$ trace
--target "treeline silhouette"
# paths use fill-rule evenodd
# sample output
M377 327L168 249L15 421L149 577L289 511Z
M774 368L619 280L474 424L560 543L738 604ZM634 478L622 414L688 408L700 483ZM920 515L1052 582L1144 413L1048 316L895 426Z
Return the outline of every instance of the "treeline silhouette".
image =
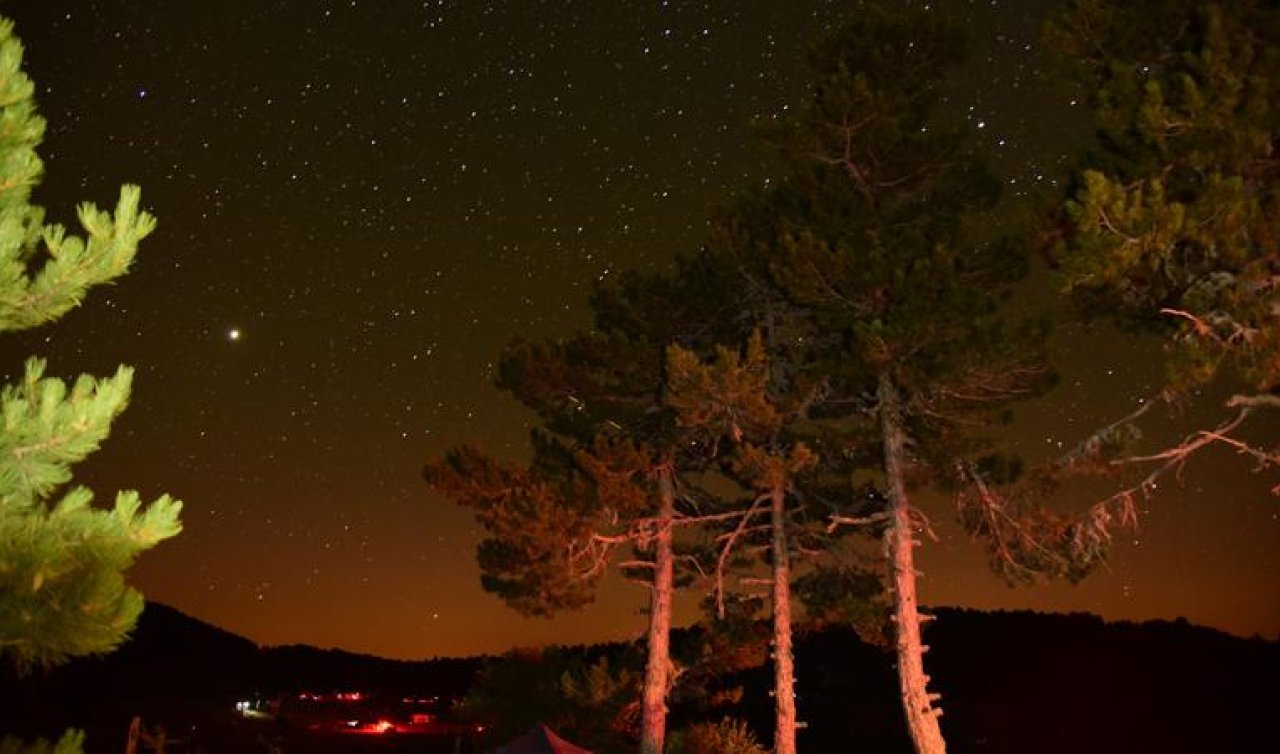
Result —
M1118 754L1264 751L1274 738L1271 721L1280 706L1280 643L1260 638L1244 639L1179 620L1136 623L1106 622L1090 614L1048 614L939 608L927 631L933 682L945 702L944 726L951 752L1001 754ZM216 728L233 723L235 701L301 690L434 695L463 698L482 669L513 660L508 656L402 661L303 646L261 648L250 641L154 603L149 605L132 640L117 652L21 679L6 675L0 682L0 732L27 737L56 735L68 725L88 730L87 752L119 752L132 716L165 725L175 738L195 734L208 752L218 751ZM800 752L910 753L890 651L861 641L851 629L830 627L800 634L796 649ZM720 688L739 687L741 694L713 695L710 687L673 696L672 728L729 717L745 720L763 742L772 739L771 669L767 666L715 674ZM616 658L620 669L633 661L636 645L610 644L541 653L548 663L576 655ZM513 714L539 714L548 699L511 699ZM706 638L694 628L677 632L676 643L688 647ZM517 729L526 721L517 719L496 722L498 728Z
M1280 701L1280 644L1259 638L1244 639L1179 620L1136 623L1103 621L1095 615L937 609L926 633L934 688L942 694L944 731L951 754L1140 754L1256 752L1269 749L1276 737L1271 723ZM912 751L897 704L896 681L887 652L859 642L847 629L831 629L804 637L797 647L799 718L808 723L797 739L800 751L908 754ZM767 695L770 680L767 668L753 672L742 702L751 706L745 715L765 735L772 711Z
M485 658L449 658L419 661L401 661L307 646L258 647L254 642L188 616L166 605L150 602L146 608L131 639L118 650L106 656L83 659L24 678L5 675L0 678L0 735L55 738L68 726L86 730L86 754L119 754L132 718L140 715L147 724L162 724L173 738L199 742L206 754L217 754L227 739L220 732L236 720L235 702L270 699L280 692L359 690L371 694L424 694L456 699L465 693ZM192 750L179 742L172 750Z

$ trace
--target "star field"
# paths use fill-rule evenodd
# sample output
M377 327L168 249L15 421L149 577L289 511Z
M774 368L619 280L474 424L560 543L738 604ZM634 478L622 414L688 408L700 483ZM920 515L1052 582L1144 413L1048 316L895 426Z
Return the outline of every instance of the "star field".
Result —
M161 226L142 246L133 272L58 323L0 342L0 367L10 376L28 353L46 355L53 373L106 372L122 361L137 366L133 404L78 476L104 497L123 487L185 500L183 536L142 559L133 578L148 596L264 643L304 642L400 657L500 651L516 643L579 642L636 635L642 592L620 585L584 614L550 622L522 620L479 589L471 516L433 496L419 477L425 459L462 440L474 440L513 456L522 454L531 417L491 386L495 359L508 338L563 335L584 324L592 283L626 269L662 269L675 253L697 247L713 208L771 175L771 156L750 136L751 121L778 117L804 98L804 51L857 6L820 0L715 2L282 2L166 3L159 0L7 0L0 12L15 19L49 130L43 150L47 177L35 197L56 221L69 222L77 201L112 202L120 182L137 182ZM1038 30L1049 3L957 2L931 4L971 27L974 63L955 77L946 107L968 119L1014 196L1059 180L1084 126L1068 97L1042 83ZM1067 591L1009 592L985 572L978 549L958 543L953 528L923 589L932 601L1104 610L1119 616L1151 617L1177 611L1242 632L1280 623L1276 596L1248 619L1199 614L1185 596L1121 606L1115 579ZM1073 393L1031 419L1036 442L1057 443L1061 416L1115 418L1089 397L1098 389L1131 401L1151 378L1085 368ZM1280 553L1260 540L1249 547L1274 572ZM1138 567L1133 584L1153 584L1155 565ZM1274 514L1261 533L1277 539Z

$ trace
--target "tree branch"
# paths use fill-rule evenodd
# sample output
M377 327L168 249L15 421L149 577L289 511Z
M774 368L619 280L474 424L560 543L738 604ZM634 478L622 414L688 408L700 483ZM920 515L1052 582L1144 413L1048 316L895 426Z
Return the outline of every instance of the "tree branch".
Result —
M724 597L724 575L728 557L736 541L746 529L751 518L762 510L764 497L757 497L742 517L737 526L727 539L718 559L715 574L715 582L717 613L719 618L723 620L725 616Z

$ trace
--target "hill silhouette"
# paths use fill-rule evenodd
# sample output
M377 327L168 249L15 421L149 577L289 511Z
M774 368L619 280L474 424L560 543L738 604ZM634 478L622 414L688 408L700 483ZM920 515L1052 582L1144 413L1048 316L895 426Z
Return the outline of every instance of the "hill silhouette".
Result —
M1095 615L982 611L939 608L927 629L926 669L932 676L931 689L942 693L943 727L951 754L1006 752L1010 754L1220 754L1269 750L1276 737L1270 723L1280 703L1280 642L1237 637L1183 621L1105 622ZM808 724L797 739L801 752L853 751L908 754L912 751L897 700L897 680L887 653L859 642L851 630L831 629L801 639L797 651L799 715ZM761 740L771 740L768 669L751 680L744 698L759 707L746 715L763 729Z
M465 693L484 658L403 661L307 646L261 647L247 639L191 617L163 604L149 602L130 640L113 654L73 661L68 665L20 679L6 674L0 680L0 734L54 737L67 727L86 729L88 753L122 751L129 723L135 715L153 723L163 723L170 734L180 738L204 728L223 726L235 718L235 702L300 691L362 690L367 693L434 695L453 699Z
M1110 624L1095 616L942 609L927 631L932 687L943 693L944 727L952 754L1065 754L1220 753L1265 751L1273 737L1269 722L1280 705L1280 642L1236 637L1181 620ZM0 678L0 731L26 737L55 735L70 725L88 730L88 752L120 752L131 717L164 723L168 732L202 744L172 747L171 751L233 751L236 746L219 744L217 729L233 722L235 701L282 692L360 690L370 693L462 696L489 658L443 659L409 662L303 646L265 647L154 602L148 606L132 639L115 654L80 661L24 679ZM801 752L909 753L889 652L861 642L850 629L830 628L801 636L796 649L799 717L808 724L798 737ZM749 721L763 741L771 740L770 668L763 667L738 674L745 693L736 704L697 711L673 709L673 726L693 721L691 714L736 716ZM629 649L624 644L591 648L604 654ZM691 640L695 632L685 631L676 640Z

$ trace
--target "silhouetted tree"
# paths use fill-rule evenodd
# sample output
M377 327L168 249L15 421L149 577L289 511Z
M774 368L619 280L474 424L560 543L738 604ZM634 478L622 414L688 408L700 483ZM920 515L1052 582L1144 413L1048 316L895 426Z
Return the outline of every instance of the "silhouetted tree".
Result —
M639 659L629 646L608 645L588 648L554 648L514 650L488 663L473 684L459 710L467 719L485 723L492 741L499 743L519 735L537 723L544 723L573 741L602 754L623 752L631 747L639 721L637 695L641 679Z
M428 482L457 503L473 508L489 536L478 547L477 558L482 570L482 586L525 614L544 615L590 603L596 586L623 544L652 552L652 561L629 561L619 564L625 571L648 571L642 578L651 591L647 642L649 657L643 691L641 735L643 751L660 751L665 727L665 699L672 679L668 646L671 618L674 566L673 528L676 510L673 470L665 455L655 456L647 449L619 440L600 439L591 450L572 451L544 436L531 467L501 463L470 447L457 448L427 467ZM547 456L557 456L557 463L547 463Z

